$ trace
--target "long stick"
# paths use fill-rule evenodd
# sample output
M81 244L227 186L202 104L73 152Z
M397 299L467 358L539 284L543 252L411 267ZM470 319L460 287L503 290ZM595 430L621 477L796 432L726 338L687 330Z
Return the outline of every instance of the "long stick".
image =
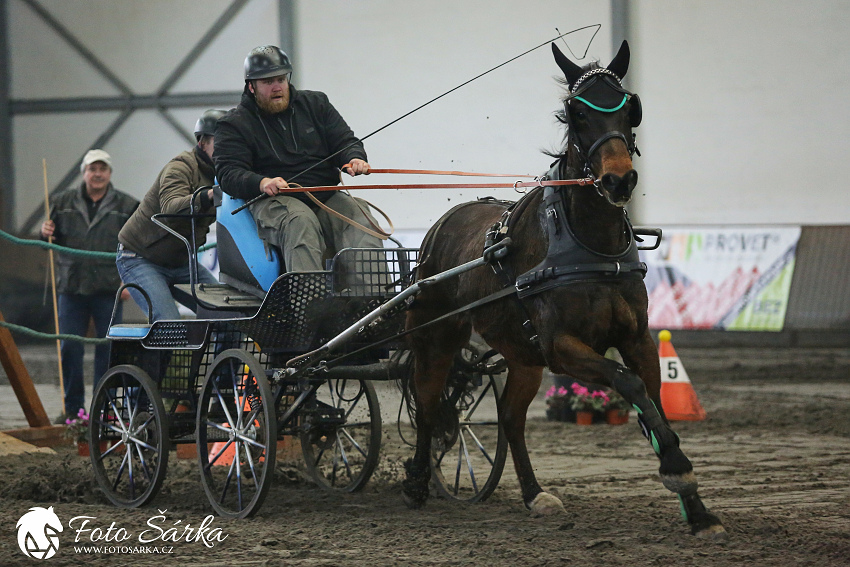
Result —
M58 307L56 285L53 250L49 248L49 262L51 282L55 333L60 334L58 314ZM56 343L58 361L59 381L63 412L65 407L64 380L62 366L61 341L57 338ZM50 220L49 194L47 176L46 161L43 157L43 169L46 219ZM51 235L47 240L51 243L54 241Z

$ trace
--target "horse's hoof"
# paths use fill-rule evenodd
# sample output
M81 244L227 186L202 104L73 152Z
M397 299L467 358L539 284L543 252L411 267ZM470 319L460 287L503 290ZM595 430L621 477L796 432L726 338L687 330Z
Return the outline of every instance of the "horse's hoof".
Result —
M698 489L698 482L694 473L692 471L687 473L678 475L661 475L661 481L666 488L672 492L684 496L689 496L695 494Z
M694 513L689 519L692 534L696 537L718 541L724 541L727 537L727 533L719 518L707 510L700 512Z
M539 517L553 515L559 513L565 513L565 509L562 502L556 497L546 492L542 492L536 496L529 507L531 515L531 517Z
M403 500L405 504L409 509L414 510L418 510L424 508L427 501L427 499L423 499L415 498L409 495L406 492L402 492Z
M707 528L699 531L694 534L696 537L718 541L724 541L728 539L728 535L725 529L722 525L718 524L710 526Z

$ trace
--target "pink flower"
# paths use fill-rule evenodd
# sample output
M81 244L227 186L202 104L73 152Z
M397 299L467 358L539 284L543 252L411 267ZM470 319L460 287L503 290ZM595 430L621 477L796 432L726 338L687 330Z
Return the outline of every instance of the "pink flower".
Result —
M555 395L556 389L554 385L547 390L547 391L545 395L547 397L551 397Z

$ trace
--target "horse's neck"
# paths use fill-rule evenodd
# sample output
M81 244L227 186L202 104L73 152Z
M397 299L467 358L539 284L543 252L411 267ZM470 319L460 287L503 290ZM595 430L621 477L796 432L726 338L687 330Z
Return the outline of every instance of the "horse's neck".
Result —
M573 186L564 189L567 218L573 232L580 242L595 251L606 254L615 254L623 251L630 241L631 237L624 209L612 205L591 186ZM574 155L568 155L566 166L562 168L561 179L567 179L585 177L582 169Z

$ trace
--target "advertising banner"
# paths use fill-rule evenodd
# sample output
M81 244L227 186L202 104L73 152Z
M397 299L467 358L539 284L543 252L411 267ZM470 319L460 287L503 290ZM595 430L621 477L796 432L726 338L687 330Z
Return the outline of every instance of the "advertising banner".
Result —
M655 251L641 251L641 258L649 267L646 281L649 298L649 323L652 328L782 331L794 267L796 249L801 233L801 226L791 227L665 227L661 246Z

